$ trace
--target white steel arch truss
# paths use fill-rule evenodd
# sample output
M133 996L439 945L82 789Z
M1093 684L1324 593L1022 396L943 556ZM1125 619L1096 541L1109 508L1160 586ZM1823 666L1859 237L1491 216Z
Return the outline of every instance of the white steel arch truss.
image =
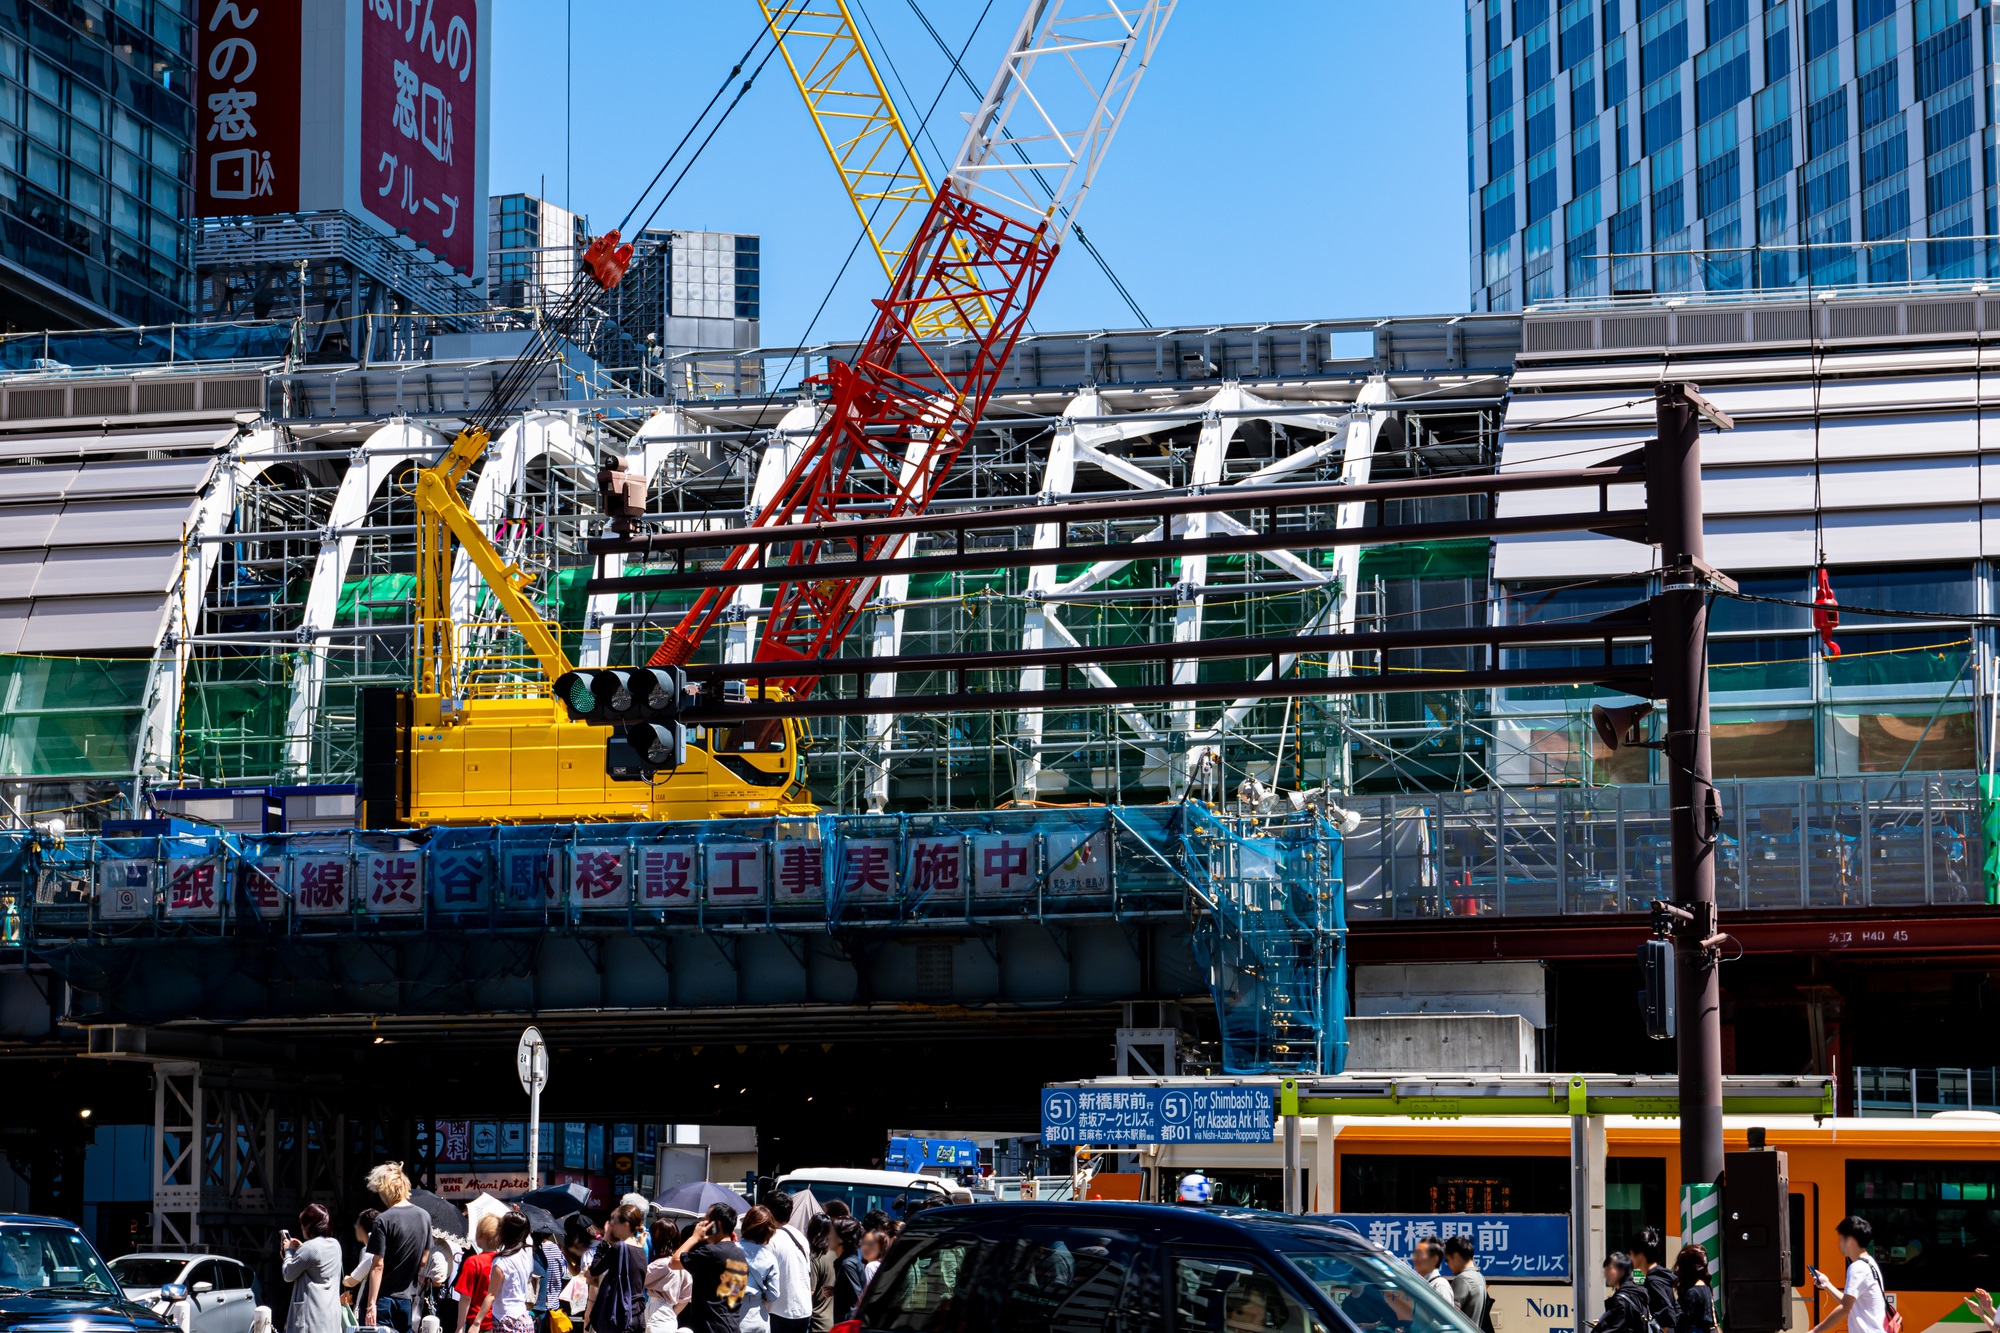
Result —
M1291 474L1340 460L1344 482L1367 481L1375 436L1387 415L1367 408L1388 399L1386 381L1370 379L1355 403L1304 404L1267 400L1231 382L1198 407L1203 416L1187 479L1190 488L1213 491L1266 486ZM1037 498L1045 504L1074 496L1078 467L1094 467L1140 493L1168 488L1154 473L1111 450L1118 443L1171 430L1178 422L1149 417L1127 422L1111 421L1101 394L1093 387L1071 401L1055 431ZM1133 705L1115 706L1116 719L1145 749L1147 768L1163 769L1170 798L1179 799L1188 789L1191 764L1247 716L1259 700L1239 698L1202 726L1193 703L1169 705L1162 720ZM1054 565L1034 567L1029 580L1030 607L1024 620L1023 648L1088 647L1063 617L1065 598L1089 592L1133 562L1127 559L1101 561L1065 580ZM1353 624L1354 548L1336 548L1328 565L1317 565L1287 549L1256 553L1250 569L1263 565L1260 577L1327 586L1334 594L1300 633L1318 633ZM1325 433L1325 438L1231 481L1225 481L1229 452L1243 423L1259 419ZM1177 562L1174 642L1197 642L1203 637L1211 591L1206 556L1190 556ZM1023 709L1017 729L1016 798L1037 800L1046 770L1043 710ZM1165 537L1198 538L1221 532L1248 533L1251 526L1225 512L1183 515L1158 523L1131 543L1136 547ZM1060 524L1038 524L1033 541L1038 549L1060 545ZM1337 527L1361 526L1365 504L1339 505ZM1024 668L1019 688L1032 691L1047 687L1044 668ZM1191 660L1174 664L1174 683L1197 681L1200 664ZM1116 682L1100 667L1089 664L1083 670L1091 685L1110 689ZM1297 657L1285 656L1276 664L1280 673L1291 671ZM1266 664L1257 679L1269 679L1273 668Z

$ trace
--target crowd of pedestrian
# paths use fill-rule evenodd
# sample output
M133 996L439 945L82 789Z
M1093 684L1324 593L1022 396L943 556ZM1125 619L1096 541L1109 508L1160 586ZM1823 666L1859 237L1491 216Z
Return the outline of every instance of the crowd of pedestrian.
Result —
M310 1204L299 1216L299 1234L281 1237L282 1276L292 1286L285 1333L338 1333L376 1329L398 1333L825 1333L852 1315L902 1224L878 1209L856 1219L838 1199L804 1208L790 1193L774 1192L743 1213L729 1203L714 1203L699 1219L675 1219L635 1194L625 1196L600 1225L579 1211L540 1231L521 1209L480 1216L469 1241L434 1227L432 1216L412 1202L412 1184L400 1164L391 1162L371 1170L366 1184L381 1206L363 1210L353 1222L360 1260L345 1273L332 1219L324 1205Z

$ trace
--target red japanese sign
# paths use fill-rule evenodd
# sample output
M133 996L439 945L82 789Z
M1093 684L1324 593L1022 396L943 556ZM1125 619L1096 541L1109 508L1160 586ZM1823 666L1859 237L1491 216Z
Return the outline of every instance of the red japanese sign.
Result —
M457 269L470 271L475 261L476 231L485 224L484 201L476 197L478 15L475 0L365 0L363 22L359 149L360 199L380 220L401 229Z
M198 0L195 82L196 134L195 214L202 217L264 215L296 211L299 207L301 5L247 0Z

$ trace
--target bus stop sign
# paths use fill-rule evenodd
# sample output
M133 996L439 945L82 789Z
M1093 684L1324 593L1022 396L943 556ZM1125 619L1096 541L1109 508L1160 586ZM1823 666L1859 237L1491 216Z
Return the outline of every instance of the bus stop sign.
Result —
M1167 1087L1122 1087L1044 1088L1042 1103L1042 1141L1049 1145L1101 1146L1246 1143L1270 1144L1274 1131L1274 1096L1271 1088L1250 1086Z

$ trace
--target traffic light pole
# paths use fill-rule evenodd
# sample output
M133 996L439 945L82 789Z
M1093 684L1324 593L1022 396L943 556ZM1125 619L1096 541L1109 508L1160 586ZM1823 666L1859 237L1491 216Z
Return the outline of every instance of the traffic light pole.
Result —
M1723 1172L1721 1052L1718 973L1714 940L1716 903L1714 853L1720 822L1720 802L1713 785L1706 651L1708 604L1717 587L1730 587L1704 560L1699 430L1703 414L1725 427L1732 422L1708 406L1690 384L1667 382L1656 389L1657 435L1645 448L1651 529L1663 567L1663 588L1656 601L1652 654L1657 689L1667 705L1665 752L1670 800L1673 902L1688 915L1675 914L1681 1174L1684 1185L1716 1183Z

